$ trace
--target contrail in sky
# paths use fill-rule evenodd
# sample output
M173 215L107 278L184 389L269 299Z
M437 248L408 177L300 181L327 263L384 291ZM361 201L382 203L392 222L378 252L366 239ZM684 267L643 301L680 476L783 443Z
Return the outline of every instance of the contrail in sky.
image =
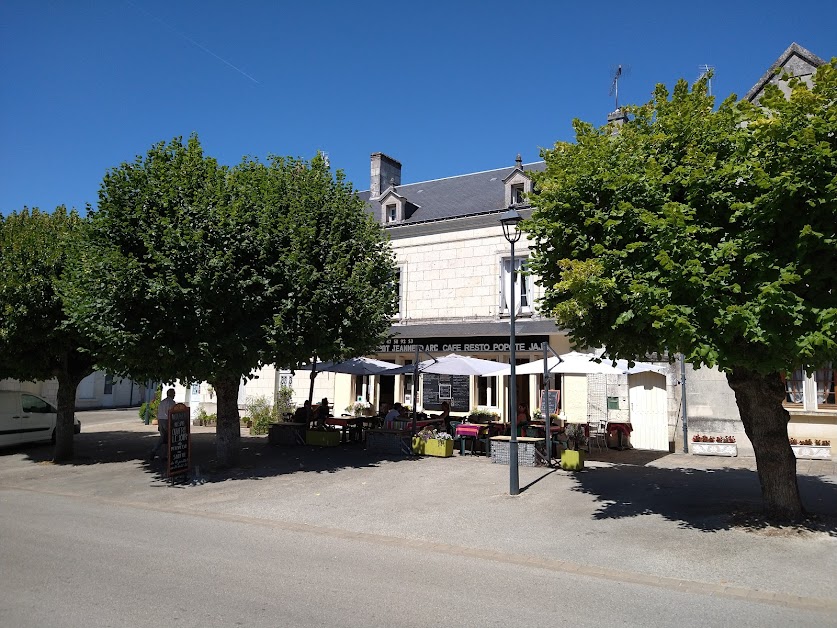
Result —
M147 15L187 41L215 58L258 85L259 81L225 59L215 53L158 17L145 10L144 8L138 6L130 0L124 1Z

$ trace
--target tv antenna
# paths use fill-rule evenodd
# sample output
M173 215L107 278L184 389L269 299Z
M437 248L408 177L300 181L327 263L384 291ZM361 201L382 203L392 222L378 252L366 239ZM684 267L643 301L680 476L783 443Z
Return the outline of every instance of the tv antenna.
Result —
M615 98L615 110L619 110L619 80L630 73L630 67L622 64L619 64L611 69L612 80L609 95Z
M714 73L715 67L707 64L703 64L698 66L699 72L698 81L707 76L707 85L708 95L712 97L712 76Z

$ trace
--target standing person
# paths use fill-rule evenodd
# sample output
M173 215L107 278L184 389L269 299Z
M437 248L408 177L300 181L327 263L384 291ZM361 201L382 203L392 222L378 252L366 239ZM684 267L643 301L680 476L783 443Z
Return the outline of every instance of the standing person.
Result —
M160 434L160 439L157 444L150 453L148 459L152 460L159 455L160 449L168 447L168 418L169 412L175 405L174 396L175 398L175 390L171 388L167 390L165 399L160 402L157 410L158 430Z

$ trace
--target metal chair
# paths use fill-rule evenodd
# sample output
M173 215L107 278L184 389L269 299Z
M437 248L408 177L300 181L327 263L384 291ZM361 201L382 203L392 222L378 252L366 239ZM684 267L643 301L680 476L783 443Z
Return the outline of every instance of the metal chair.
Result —
M449 423L449 432L454 442L454 448L457 448L457 443L461 443L461 437L456 435L456 427L463 421L451 420Z
M588 423L589 432L588 439L588 451L592 451L593 444L600 448L604 447L607 450L607 439L606 422L602 421L592 421Z

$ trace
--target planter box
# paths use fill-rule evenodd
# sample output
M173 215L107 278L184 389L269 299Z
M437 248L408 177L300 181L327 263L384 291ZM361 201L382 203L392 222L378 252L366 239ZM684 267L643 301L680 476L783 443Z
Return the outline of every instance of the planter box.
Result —
M325 431L307 430L306 433L306 444L316 446L336 446L340 443L341 433L342 432L334 430Z
M690 442L690 449L692 454L699 455L708 455L732 457L737 457L737 444L733 443L720 443L698 442Z
M431 438L424 440L418 437L413 437L412 442L412 451L416 454L440 457L451 457L453 453L453 440L439 440L435 438Z
M562 450L561 455L561 468L565 470L582 470L584 467L585 452L582 450Z
M801 459L812 459L827 460L831 459L831 446L803 445L791 445L792 449L796 458Z

